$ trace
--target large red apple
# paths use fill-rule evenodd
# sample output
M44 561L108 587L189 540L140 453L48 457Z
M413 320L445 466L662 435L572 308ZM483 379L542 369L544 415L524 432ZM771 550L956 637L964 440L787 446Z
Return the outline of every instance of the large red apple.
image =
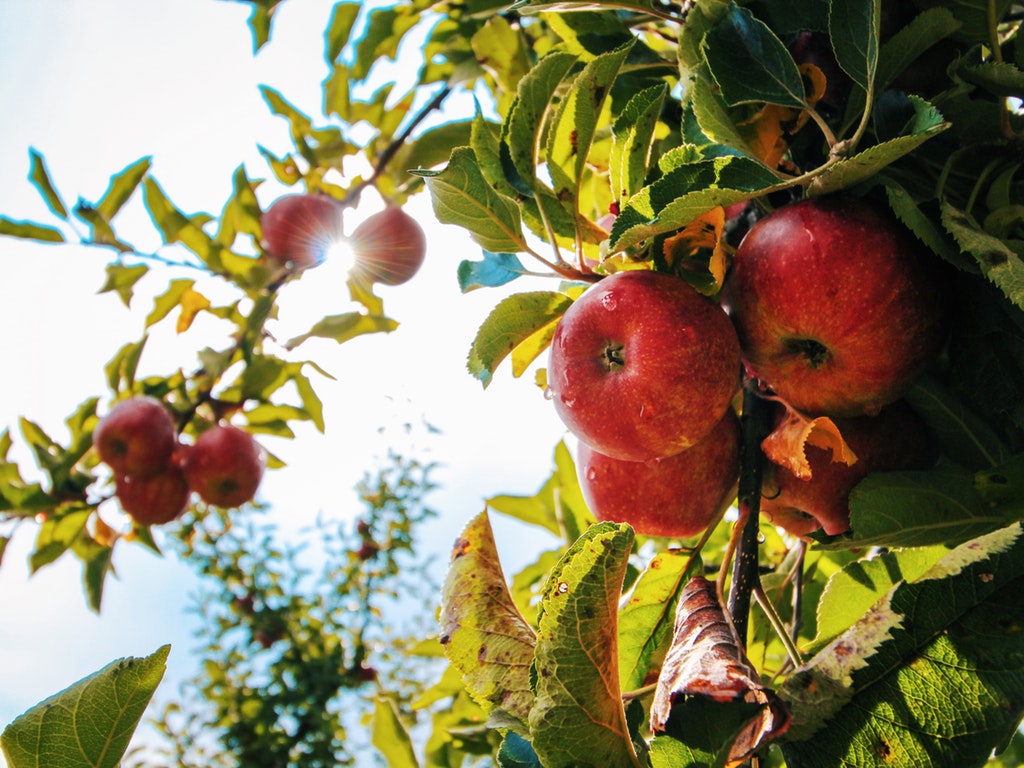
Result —
M177 434L175 424L169 411L158 399L147 396L136 396L116 403L107 415L101 419L93 433L93 444L100 459L110 467L116 475L148 476L159 472L165 468L177 446Z
M817 415L844 416L875 413L882 407L900 398L940 351L946 337L946 295L938 261L889 215L863 201L843 196L807 199L778 209L753 225L740 244L726 282L725 301L737 329L748 371L797 410Z
M886 407L876 416L863 416L846 419L833 419L840 433L858 459L851 465L833 461L831 451L808 444L805 449L812 475L808 480L800 479L788 469L770 463L766 468L761 508L767 520L795 535L802 536L821 528L826 534L833 535L847 531L850 526L849 497L854 487L871 472L925 469L934 464L938 451L935 441L927 427L905 401L901 400Z
M426 250L426 236L422 228L414 218L397 206L390 205L383 210L368 217L355 228L349 239L354 259L353 274L369 281L389 285L397 285L407 282L418 272L425 258Z
M225 508L239 506L253 499L261 481L265 464L265 454L251 434L239 428L227 425L216 425L201 434L186 454L184 462L184 472L188 484L206 503Z
M191 492L181 468L176 462L172 461L160 472L146 477L120 476L116 477L116 495L123 510L139 523L145 525L158 525L167 523L179 517L187 508Z
M696 444L719 422L737 390L740 370L739 346L732 325L722 309L681 280L663 273L644 270L616 273L597 282L569 307L556 327L551 346L547 383L557 413L572 434L601 454L628 461L642 461L674 455Z
M624 461L603 455L581 442L577 452L577 470L583 495L591 511L599 521L626 522L642 535L685 538L701 533L734 497L738 473L739 447L739 420L730 407L711 432L695 445L676 455L643 462Z
M327 195L311 193L285 195L275 200L261 216L261 226L263 243L268 256L279 264L291 270L306 269L322 262L328 249L343 239L342 209L338 201Z

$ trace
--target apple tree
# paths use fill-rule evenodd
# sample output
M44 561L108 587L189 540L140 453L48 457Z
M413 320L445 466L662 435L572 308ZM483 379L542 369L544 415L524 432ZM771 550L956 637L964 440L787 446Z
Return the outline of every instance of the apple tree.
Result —
M1024 180L1023 6L1011 0L592 1L416 2L371 10L341 1L326 27L323 115L310 118L269 88L264 99L290 126L295 149L280 157L264 149L268 172L294 189L318 236L371 185L397 210L410 195L427 194L439 222L466 230L481 250L450 265L463 291L502 289L468 351L467 371L485 387L508 369L564 422L570 438L554 447L553 471L533 495L497 494L458 532L438 604L436 636L395 662L396 669L442 653L448 665L414 697L378 699L372 739L390 766L490 764L546 768L666 768L679 765L980 765L991 759L1016 765L1024 703L1024 514ZM133 541L159 550L154 530L137 516L128 535L105 522L118 472L92 444L111 403L154 397L173 418L184 473L203 434L230 424L244 432L286 435L301 420L326 430L316 391L317 364L293 355L312 336L338 340L394 330L372 285L405 280L422 255L414 226L349 234L385 265L353 270L348 284L356 310L325 319L283 344L272 335L278 297L323 255L284 255L257 181L241 166L220 216L187 213L165 196L144 159L115 174L102 198L68 208L37 152L28 173L55 215L55 223L0 219L0 234L53 243L70 237L72 217L89 227L88 242L111 253L105 289L127 299L146 270L189 267L230 287L236 300L213 304L195 279L174 277L146 324L173 322L182 333L204 312L235 325L227 344L198 348L194 369L137 378L146 340L130 341L106 367L111 393L90 396L70 418L64 444L23 419L21 429L48 481L34 484L9 460L0 485L5 526L36 526L35 569L65 555L82 559L88 596L96 610L115 547ZM353 95L413 29L427 29L417 82L407 95L384 86L366 101ZM548 532L560 543L507 579L490 524L496 514ZM140 254L117 234L117 213L138 192L166 244L167 252ZM193 482L180 529L229 516ZM250 19L257 49L272 40L273 3L258 2ZM456 91L476 96L472 114L446 113L445 102ZM345 177L341 161L357 155L370 161L363 177ZM519 279L550 276L547 290L516 290ZM430 717L434 729L419 750L416 735ZM373 126L370 139L353 139L356 122ZM1 741L6 753L32 720ZM129 666L154 678L152 658Z

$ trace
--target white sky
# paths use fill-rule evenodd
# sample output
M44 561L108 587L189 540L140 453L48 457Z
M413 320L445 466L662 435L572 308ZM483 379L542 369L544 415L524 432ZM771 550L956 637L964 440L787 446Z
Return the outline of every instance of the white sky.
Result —
M172 199L187 212L218 212L230 193L231 172L244 161L252 177L270 177L256 149L258 143L281 155L290 149L285 120L271 116L256 87L262 83L276 88L307 114L318 115L323 77L322 34L333 3L328 0L288 0L277 17L272 43L254 60L244 4L210 0L1 0L0 13L0 215L52 223L48 210L27 179L30 146L42 152L65 203L100 198L111 175L142 156L153 156L152 172ZM316 516L347 517L360 509L351 487L387 448L378 428L425 419L444 432L429 440L429 457L443 465L435 477L444 486L429 499L443 516L428 529L424 545L443 553L485 497L498 493L533 493L546 477L562 426L528 375L516 381L505 366L486 392L465 370L464 360L475 329L502 295L493 290L460 295L454 271L461 258L476 258L479 251L457 228L435 224L425 194L409 206L428 227L428 262L412 284L381 290L388 314L402 323L397 332L347 342L310 341L296 351L330 371L338 381L313 380L326 405L327 433L303 430L297 440L267 445L291 465L267 476L260 494L275 507L269 518L290 532L311 525ZM187 567L134 546L120 546L114 557L119 579L108 579L101 617L86 609L78 562L68 557L28 578L26 561L35 527L25 526L9 546L0 573L0 729L33 704L119 657L147 655L166 642L172 644L168 673L157 697L172 695L178 681L195 673L197 660L190 655L194 618L182 612L194 583ZM171 276L156 270L141 283L130 313L113 294L98 295L109 253L72 246L48 247L0 237L0 326L7 330L0 338L0 429L10 427L18 459L26 456L16 424L20 415L35 421L61 440L64 418L87 396L108 396L101 367L118 347L140 337L148 304ZM351 310L342 272L328 263L287 287L279 329L281 339L301 332L322 316ZM181 339L164 335L151 339L142 366L160 372L193 367L193 350L217 342L215 325L202 324ZM518 530L496 520L509 571L545 542L518 542ZM150 223L136 204L126 236L140 248L157 247ZM264 206L276 192L269 183L260 192ZM529 290L537 283L513 284L512 289Z

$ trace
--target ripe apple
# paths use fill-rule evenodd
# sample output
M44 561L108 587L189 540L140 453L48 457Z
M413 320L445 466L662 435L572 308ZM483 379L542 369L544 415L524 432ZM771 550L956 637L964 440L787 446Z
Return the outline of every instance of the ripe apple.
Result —
M268 257L282 266L295 271L315 266L324 260L326 252L333 244L341 242L343 238L341 205L328 195L313 193L285 195L275 200L261 216L261 227L263 243Z
M696 444L718 423L738 388L740 368L739 347L734 329L722 309L681 280L664 273L640 270L614 273L596 283L569 307L556 327L551 346L548 373L548 387L556 412L571 433L601 454L628 461L642 461L674 455Z
M397 206L390 205L383 210L368 217L356 227L349 239L354 259L353 274L369 281L393 286L407 282L418 272L425 258L426 250L426 236L422 228L414 218Z
M760 219L741 241L725 285L724 300L736 327L748 372L796 409L810 414L846 417L873 413L900 398L942 349L947 331L946 286L940 264L895 219L866 202L845 196L806 199L783 207Z
M116 475L129 475L139 478L158 473L166 467L178 444L175 424L169 411L158 399L148 396L135 396L115 404L106 416L101 419L93 433L93 444L100 459L110 467Z
M788 469L772 464L766 466L761 510L769 521L797 536L802 536L820 528L829 536L847 531L850 527L849 496L854 487L871 472L925 469L933 465L938 455L937 445L927 427L905 401L901 400L886 407L876 416L863 416L834 420L842 436L858 459L851 465L833 461L831 451L807 444L805 449L812 475L808 480L800 479Z
M184 462L184 472L188 484L206 503L221 507L237 507L249 501L254 497L262 478L265 464L265 456L261 447L247 431L228 425L216 425L201 434L186 454Z
M168 523L177 518L187 509L191 491L178 462L171 461L160 471L155 474L143 477L121 475L116 478L115 492L122 509L137 522L144 525L158 525Z
M686 538L701 533L734 498L738 472L740 430L739 421L733 410L729 407L716 426L698 443L676 455L640 462L625 461L605 456L581 442L577 451L577 470L583 495L591 511L599 521L626 522L640 535Z

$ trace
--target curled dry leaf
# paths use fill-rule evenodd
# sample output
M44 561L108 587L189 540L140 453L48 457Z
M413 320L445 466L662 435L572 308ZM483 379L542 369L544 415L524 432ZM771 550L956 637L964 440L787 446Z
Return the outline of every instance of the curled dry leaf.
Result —
M858 458L843 438L833 419L823 416L811 418L787 406L773 429L762 443L762 450L770 461L789 470L797 477L804 480L809 480L813 474L804 448L809 444L831 452L833 461L853 465Z
M744 654L731 623L717 598L714 583L696 575L684 588L677 606L672 642L661 669L651 710L651 729L656 732L664 730L674 705L687 697L698 696L721 702L742 702L762 705L762 711L740 733L729 752L729 764L741 763L768 741L784 733L789 726L790 714L782 701L759 681L758 674Z

